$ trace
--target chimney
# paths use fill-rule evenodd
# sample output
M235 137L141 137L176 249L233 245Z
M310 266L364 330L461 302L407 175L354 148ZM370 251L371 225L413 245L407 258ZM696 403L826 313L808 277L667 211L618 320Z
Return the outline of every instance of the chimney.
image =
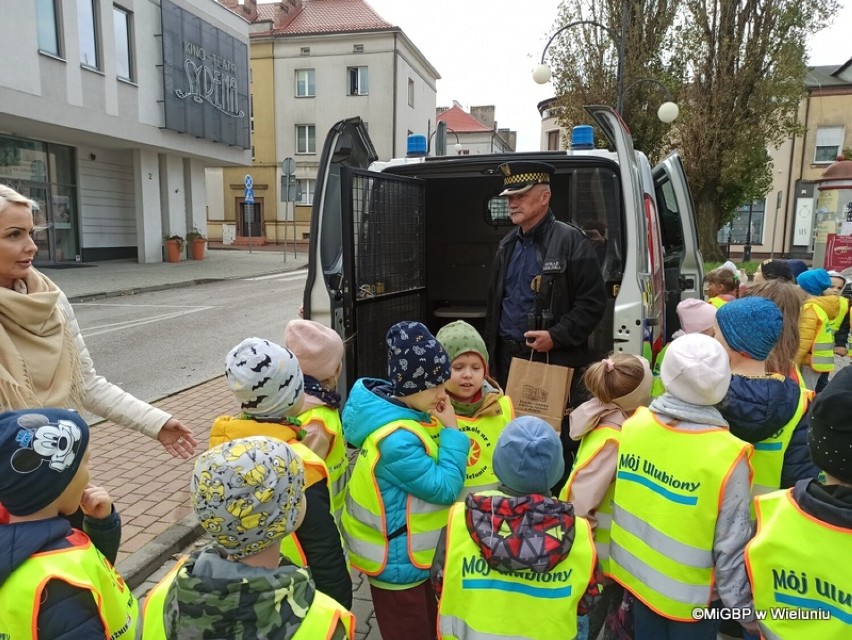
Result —
M472 106L469 113L480 122L489 128L496 129L495 114L495 105L490 105L486 106Z

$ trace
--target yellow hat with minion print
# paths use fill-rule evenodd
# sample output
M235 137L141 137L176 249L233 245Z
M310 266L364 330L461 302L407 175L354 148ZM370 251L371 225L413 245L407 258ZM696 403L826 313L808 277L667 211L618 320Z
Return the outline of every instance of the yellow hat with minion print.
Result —
M196 461L190 487L193 507L202 526L230 558L239 559L253 556L295 530L301 521L305 507L303 498L305 486L304 464L300 457L283 441L263 436L253 436L223 443L203 453Z

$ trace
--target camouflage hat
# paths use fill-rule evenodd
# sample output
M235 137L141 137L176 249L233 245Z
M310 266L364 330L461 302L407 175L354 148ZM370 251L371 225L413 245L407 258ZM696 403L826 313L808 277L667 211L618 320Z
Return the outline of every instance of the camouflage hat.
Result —
M304 466L300 457L283 441L263 436L254 436L227 442L210 449L196 460L190 490L193 507L202 526L228 555L237 559L253 556L296 529L305 507L303 499L305 485Z

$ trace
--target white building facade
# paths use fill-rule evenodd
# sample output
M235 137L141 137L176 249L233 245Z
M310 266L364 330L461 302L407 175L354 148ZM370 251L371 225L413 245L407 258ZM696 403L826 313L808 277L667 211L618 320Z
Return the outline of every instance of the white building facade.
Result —
M0 183L8 184L39 203L37 222L48 227L36 234L39 264L129 258L144 262L161 262L163 237L206 227L205 167L250 163L248 40L248 22L210 0L116 0L41 0L16 4L14 12L4 10L4 36L0 41L0 55L7 63L0 77Z

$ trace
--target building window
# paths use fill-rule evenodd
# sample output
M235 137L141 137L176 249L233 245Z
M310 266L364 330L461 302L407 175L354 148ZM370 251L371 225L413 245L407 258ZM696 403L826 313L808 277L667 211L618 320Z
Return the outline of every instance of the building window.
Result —
M837 157L840 153L844 136L844 126L831 126L829 127L818 127L816 134L816 144L814 160L815 163L831 163L835 162Z
M347 95L368 95L368 67L347 67L348 86Z
M415 87L414 82L410 77L408 80L408 104L410 107L414 107L415 97Z
M296 97L315 97L315 69L301 69L296 71Z
M77 6L78 20L78 28L80 44L80 60L83 65L96 69L100 69L100 64L98 40L99 29L98 28L98 17L96 5L96 0L78 0Z
M547 132L547 150L558 150L560 147L560 132L561 131L557 130Z
M364 45L362 44L354 44L353 47L353 52L356 53L363 53L364 51Z
M118 78L134 81L132 46L132 27L131 18L132 14L119 6L113 6L115 42L115 52L116 74Z
M300 55L310 55L311 50L310 47L301 47L300 51Z
M312 205L313 201L315 186L315 179L298 179L299 191L299 199L296 204L307 205Z
M743 245L749 243L753 245L763 245L765 209L765 200L757 200L752 203L751 207L747 204L736 209L732 221L723 226L717 233L717 242L721 245ZM751 225L751 232L749 236L749 221Z
M304 154L316 152L315 131L315 125L312 124L308 125L296 125L297 143L297 153Z
M40 51L57 56L61 56L59 32L59 17L56 0L37 0L36 5L37 25L38 47Z

